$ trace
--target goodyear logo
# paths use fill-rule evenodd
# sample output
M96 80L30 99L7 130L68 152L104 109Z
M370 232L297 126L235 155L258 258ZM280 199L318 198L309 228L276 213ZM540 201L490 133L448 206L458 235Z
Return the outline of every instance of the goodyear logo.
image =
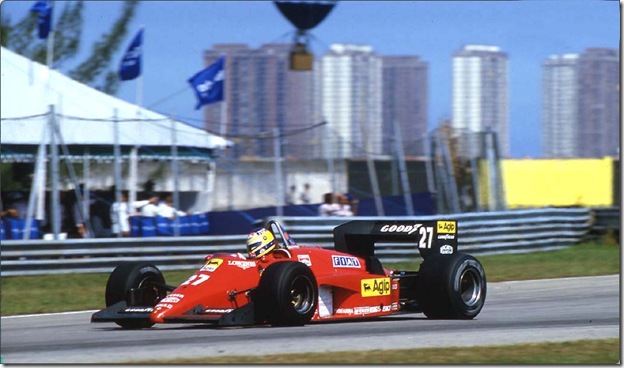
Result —
M364 297L382 296L386 295L390 295L391 286L390 285L390 278L377 278L375 279L365 279L361 280L361 295Z
M211 272L215 271L223 262L223 260L218 258L213 258L209 260L208 260L204 266L203 265L202 270L208 271Z
M332 263L334 267L351 268L361 268L361 265L359 261L356 257L341 256L337 256L333 255L332 258Z
M437 221L437 232L440 233L455 234L456 232L456 222L454 221Z
M383 225L380 229L379 231L384 233L388 232L393 233L405 233L409 235L415 232L423 224L417 223L416 223L412 225L395 225L397 224L389 225Z

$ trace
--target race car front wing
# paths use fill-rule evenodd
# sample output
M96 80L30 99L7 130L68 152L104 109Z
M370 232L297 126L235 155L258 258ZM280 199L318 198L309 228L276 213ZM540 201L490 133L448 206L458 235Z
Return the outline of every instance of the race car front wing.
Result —
M249 303L242 307L234 309L226 313L220 313L208 312L200 305L195 307L181 315L170 316L163 319L165 323L203 323L214 324L220 326L241 326L257 324L255 316L253 303ZM94 313L91 318L91 322L111 322L134 321L149 321L153 308L148 306L128 306L126 301L121 301L106 308Z

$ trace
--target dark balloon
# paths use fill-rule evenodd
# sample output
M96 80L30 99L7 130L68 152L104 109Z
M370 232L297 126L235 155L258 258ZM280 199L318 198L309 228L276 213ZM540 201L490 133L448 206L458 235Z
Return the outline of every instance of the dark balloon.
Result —
M282 14L286 18L300 31L305 31L314 28L324 20L336 4L336 1L310 1L306 2L302 1L274 1L274 3Z

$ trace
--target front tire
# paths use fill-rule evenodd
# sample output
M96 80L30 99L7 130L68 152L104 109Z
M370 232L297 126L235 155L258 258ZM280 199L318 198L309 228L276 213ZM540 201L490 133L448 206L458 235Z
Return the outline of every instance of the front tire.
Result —
M140 262L130 262L117 266L110 275L107 283L105 295L106 305L108 307L122 301L126 301L128 306L147 306L152 307L156 305L158 301L166 296L166 291L158 287L165 284L164 276L158 268L152 264ZM148 320L146 321L120 321L116 322L120 327L128 329L138 329L151 327L154 323Z
M422 264L418 273L421 299L420 303L426 316L433 319L473 319L479 314L484 305L487 289L485 272L479 261L471 255L460 253L450 255L436 255L426 259Z
M273 326L302 326L309 322L316 311L318 300L318 289L316 279L309 267L299 262L283 261L271 265L264 270L254 294L255 311L258 322L266 321Z

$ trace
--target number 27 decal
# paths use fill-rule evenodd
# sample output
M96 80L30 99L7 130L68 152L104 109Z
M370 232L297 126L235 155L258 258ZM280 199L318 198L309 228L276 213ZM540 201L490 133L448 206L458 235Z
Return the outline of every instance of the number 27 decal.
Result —
M179 286L187 285L191 284L189 285L195 286L200 284L208 280L210 277L209 275L201 274L194 274L188 279Z
M419 248L423 248L430 249L431 247L433 235L433 227L429 227L421 226L418 231L420 238L418 242L419 246Z

